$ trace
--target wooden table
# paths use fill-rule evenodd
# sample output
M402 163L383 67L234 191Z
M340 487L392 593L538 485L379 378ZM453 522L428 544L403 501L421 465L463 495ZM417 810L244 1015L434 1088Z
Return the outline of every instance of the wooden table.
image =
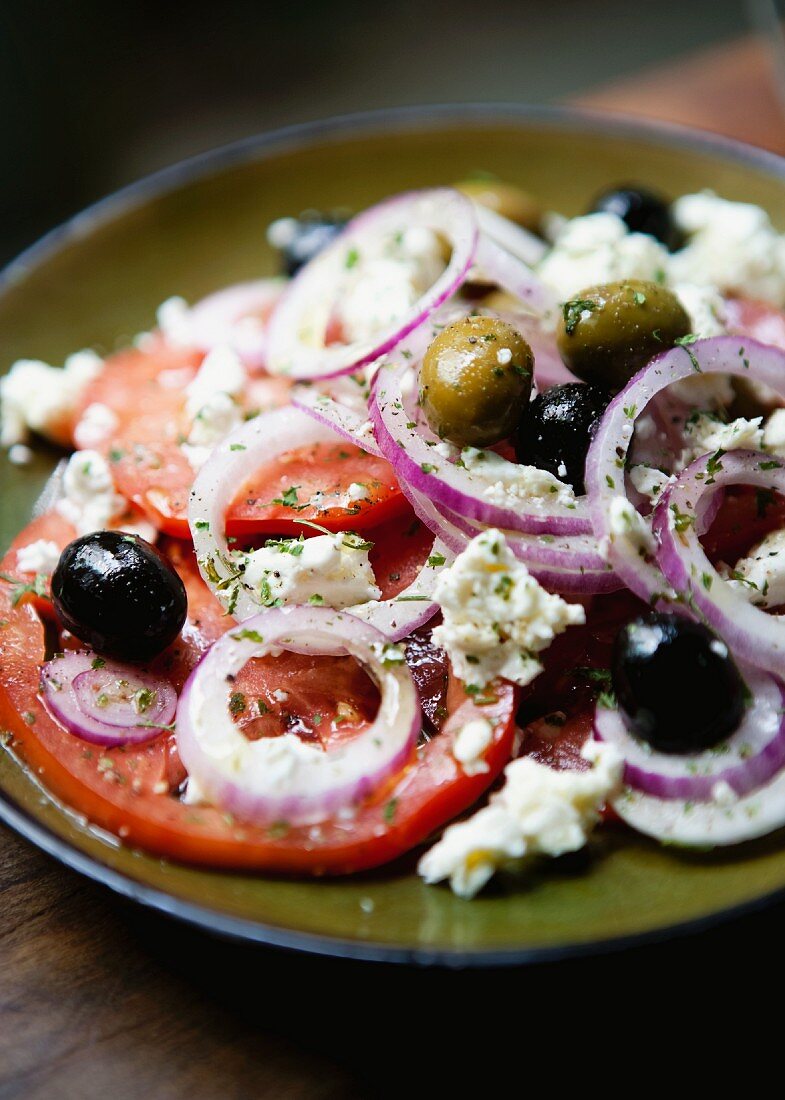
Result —
M554 1047L562 1060L575 1048L575 1032L598 1034L613 1047L633 994L663 996L665 1013L685 1007L685 992L695 995L700 967L721 967L723 992L741 976L758 974L770 966L770 949L781 937L782 908L688 940L613 957L512 972L466 973L415 971L310 958L222 943L133 906L69 872L0 827L0 1098L108 1098L303 1098L444 1095L500 1058L524 1075ZM768 57L754 41L719 48L583 98L585 104L680 121L740 137L785 153L783 113L771 90ZM670 1035L668 1016L659 1015L659 1028L640 1037L646 1043ZM727 1026L737 1028L732 999L722 996ZM609 1060L591 1079L611 1085ZM631 1013L633 1028L646 1026L638 1008Z

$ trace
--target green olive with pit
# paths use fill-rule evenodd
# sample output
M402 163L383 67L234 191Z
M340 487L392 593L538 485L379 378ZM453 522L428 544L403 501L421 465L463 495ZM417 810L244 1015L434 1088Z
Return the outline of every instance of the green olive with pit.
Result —
M491 210L535 234L539 234L542 226L543 210L539 203L529 194L516 186L499 180L480 178L463 180L455 185L457 189L477 204Z
M589 287L564 304L557 328L557 345L564 363L581 379L613 391L618 390L655 355L672 347L677 341L690 333L690 318L674 293L656 282L630 279Z
M459 446L488 447L512 435L531 397L534 358L529 344L513 326L494 317L475 316L465 318L448 326L432 341L425 354L420 372L420 403L431 429L442 438Z

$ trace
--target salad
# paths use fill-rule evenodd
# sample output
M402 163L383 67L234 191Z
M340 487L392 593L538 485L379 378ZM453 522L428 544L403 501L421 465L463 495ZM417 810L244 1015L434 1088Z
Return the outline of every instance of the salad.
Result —
M163 858L215 867L318 876L358 872L416 852L419 875L470 899L493 878L584 847L595 830L633 829L665 844L704 848L737 844L785 826L785 244L763 209L705 192L670 200L641 186L614 186L568 220L511 185L481 176L460 184L398 194L353 217L312 212L278 220L267 229L283 273L218 291L192 306L174 297L160 307L155 328L109 356L77 351L60 367L23 359L0 382L2 442L12 463L26 463L37 436L68 448L30 521L0 563L0 721L3 743L82 823Z

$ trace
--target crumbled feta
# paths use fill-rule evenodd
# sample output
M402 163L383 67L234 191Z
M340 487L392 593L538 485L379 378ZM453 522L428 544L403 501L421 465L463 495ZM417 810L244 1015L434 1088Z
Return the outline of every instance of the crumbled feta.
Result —
M34 456L31 448L24 444L20 443L16 443L9 448L8 455L8 459L13 465L20 466L29 465L32 461Z
M506 346L498 350L496 355L497 363L502 366L508 365L512 359L512 350Z
M747 555L736 563L733 573L733 578L728 583L755 604L764 607L777 607L785 605L785 529L772 532L750 549Z
M548 647L556 636L570 625L585 622L584 608L577 604L571 604L542 588L523 563L516 560L501 531L489 529L474 538L452 564L438 576L433 597L442 606L443 622L433 630L433 642L446 650L457 676L468 684L482 688L497 675L522 685L528 684L543 668L535 655Z
M656 503L662 493L676 478L656 468L642 464L632 466L629 470L630 480L637 491L644 496L648 497L652 503Z
M762 416L750 419L741 418L725 423L706 413L702 413L690 418L685 425L685 436L688 442L679 460L679 468L683 468L699 456L713 453L719 450L748 449L761 450L763 443Z
M183 297L173 296L162 303L157 310L157 323L161 334L167 343L174 347L189 347L193 345L193 332L189 306Z
M785 455L785 408L777 408L770 414L763 428L763 444L766 449L781 455Z
M675 201L671 208L675 223L688 237L686 245L668 257L668 273L672 283L710 284L721 292L735 292L781 306L785 300L785 241L774 229L767 213L760 207L750 204L725 200L709 191L683 196Z
M353 252L338 302L338 313L345 339L350 342L372 338L379 331L393 324L407 313L420 297L438 278L445 266L438 235L422 226L405 227L398 233L371 241L363 250Z
M671 288L679 299L690 318L690 332L701 338L708 338L724 334L726 330L724 319L724 299L714 286L686 282L673 284Z
M557 232L553 247L539 265L538 272L543 281L552 287L561 302L565 302L581 291L591 286L623 279L661 280L666 270L669 252L650 235L629 232L624 222L613 213L595 213L568 220Z
M655 550L655 541L651 529L645 520L626 497L618 495L612 498L608 508L610 537L612 541L625 541L638 553L644 556L653 554ZM601 543L600 550L604 549Z
M349 486L346 492L346 501L350 504L358 501L367 500L369 497L369 491L366 485L357 482L353 482Z
M197 374L187 388L187 412L192 418L196 418L204 407L218 394L225 394L235 399L242 394L247 380L246 371L238 355L232 349L225 346L219 346L210 351L203 360Z
M546 470L512 462L493 452L466 446L461 452L461 459L471 480L481 479L484 484L482 495L490 504L514 510L522 504L574 507L576 500L573 488Z
M49 575L53 573L59 561L60 555L60 549L52 540L39 539L17 550L17 567L19 571L24 573Z
M119 419L113 410L103 403L93 402L85 410L74 429L74 439L79 449L94 449L104 444L116 430L119 424Z
M316 603L335 608L344 608L381 597L368 556L367 544L357 544L354 537L339 533L300 540L292 539L273 541L245 556L243 583L258 593L264 605Z
M731 806L738 801L738 795L728 783L722 779L712 785L711 792L712 801L721 806Z
M102 369L104 361L92 351L85 350L69 355L61 369L36 360L20 360L14 363L7 375L0 380L0 445L8 447L26 440L31 431L63 444L69 444L71 421L84 388Z
M490 803L467 820L448 827L439 842L421 858L417 871L428 884L449 879L453 892L470 899L484 886L498 869L515 864L526 856L544 855L556 857L583 847L592 828L597 824L602 806L617 790L621 781L623 758L611 744L589 741L582 748L582 756L593 765L587 771L555 770L528 757L515 760L505 768L505 785L491 799Z
M223 391L212 395L199 410L195 417L187 439L181 447L193 469L198 469L206 462L215 446L227 435L243 422L243 413L232 397Z
M489 772L489 766L483 758L484 753L491 744L493 739L493 727L487 719L479 718L467 722L458 732L453 743L452 754L459 763L463 772L468 775L474 775Z
M91 450L81 450L73 453L67 464L63 478L64 497L56 503L56 509L66 520L72 524L80 535L107 528L111 520L120 515L127 509L127 501L116 492L108 463L98 452Z

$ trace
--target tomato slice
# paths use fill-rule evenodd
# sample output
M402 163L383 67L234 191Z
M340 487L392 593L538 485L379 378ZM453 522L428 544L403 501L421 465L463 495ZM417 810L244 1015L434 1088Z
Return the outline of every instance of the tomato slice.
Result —
M359 809L353 820L331 821L314 828L288 828L284 822L267 829L243 823L214 808L184 805L177 791L183 776L172 734L134 748L98 749L69 734L48 715L37 694L40 665L45 655L44 627L31 604L11 606L10 586L0 584L0 723L11 735L10 746L56 797L129 843L173 860L225 867L318 874L346 873L383 864L425 840L434 830L474 803L507 763L513 747L516 689L500 683L489 702L479 705L453 677L447 684L442 731L420 745L409 766ZM353 735L371 719L376 703L373 686L354 664L340 658L305 658L288 654L251 663L236 685L244 698L238 717L250 736L269 736L287 728L323 743ZM226 629L227 617L198 575L191 548L175 540L163 546L186 582L190 614L180 638L153 664L156 672L169 677L178 690L205 649ZM495 739L486 756L489 773L466 777L450 752L455 736L465 723L480 714L495 724ZM38 518L20 534L0 569L10 571L16 547L42 537L65 544L72 532L56 515Z
M203 355L193 350L173 349L158 341L150 351L130 350L112 356L99 376L86 388L79 411L96 402L112 408L120 423L102 449L111 461L117 489L152 520L159 529L175 537L188 538L187 505L195 473L180 446L189 429L185 391L198 370ZM255 534L297 534L304 530L303 520L318 523L330 530L364 530L406 510L407 506L389 463L350 444L340 443L304 447L280 456L241 487L227 512L227 533L238 538ZM248 412L265 411L288 404L291 383L286 379L260 376L250 379L241 403ZM367 488L367 499L345 503L347 491L354 482ZM308 503L318 491L324 498L318 508Z
M749 336L763 343L785 349L785 312L765 302L739 298L732 298L725 301L726 326L731 333L744 336Z

